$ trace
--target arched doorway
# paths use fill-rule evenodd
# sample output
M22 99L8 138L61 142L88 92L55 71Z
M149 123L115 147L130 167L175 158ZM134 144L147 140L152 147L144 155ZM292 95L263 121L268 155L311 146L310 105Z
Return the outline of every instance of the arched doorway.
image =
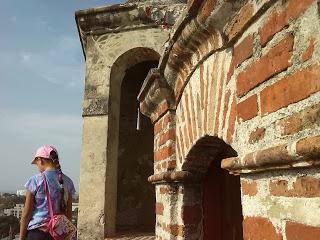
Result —
M216 137L206 135L197 141L193 147L190 150L183 165L183 169L203 176L202 185L202 214L203 212L202 224L203 240L243 240L242 231L242 213L240 177L231 175L225 170L221 168L221 160L228 157L236 156L237 154L233 149L222 140Z
M210 166L203 183L203 231L204 235L203 240L239 240L243 239L242 234L242 219L243 221L242 212L241 201L240 182L240 178L229 174L227 170L221 169L220 164L221 158L220 161L213 161Z
M116 228L117 232L154 232L155 220L155 215L154 206L155 198L154 187L147 181L148 177L153 174L153 126L149 119L141 114L138 115L138 104L137 97L146 76L149 70L157 66L158 61L143 61L127 69L121 85L120 113L119 118L119 134L118 157L118 180L117 207ZM137 130L138 117L141 120L138 122L140 130Z

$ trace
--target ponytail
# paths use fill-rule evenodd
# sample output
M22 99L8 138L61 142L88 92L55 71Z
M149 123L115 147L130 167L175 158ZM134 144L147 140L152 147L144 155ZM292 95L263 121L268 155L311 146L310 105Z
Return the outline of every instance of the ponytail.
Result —
M60 165L58 156L57 152L53 150L53 151L50 152L50 157L52 161L55 165L55 166L58 171L58 179L60 186L61 199L60 200L60 208L63 213L66 213L66 204L64 198L65 190L64 192L64 187L63 182L64 184L63 178L63 174L61 169L61 165Z

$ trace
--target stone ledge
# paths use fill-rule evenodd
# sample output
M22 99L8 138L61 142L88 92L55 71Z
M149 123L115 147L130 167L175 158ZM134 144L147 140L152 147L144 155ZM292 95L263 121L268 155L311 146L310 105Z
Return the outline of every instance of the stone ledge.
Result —
M200 182L203 176L199 174L195 174L187 171L168 171L170 172L165 172L158 174L153 175L148 178L148 181L153 184L170 183L196 183Z
M241 157L225 158L221 163L221 167L227 170L231 173L236 175L250 173L280 169L303 168L308 168L320 165L320 135L316 136L312 136L301 139L293 143L289 144L285 144L254 152Z

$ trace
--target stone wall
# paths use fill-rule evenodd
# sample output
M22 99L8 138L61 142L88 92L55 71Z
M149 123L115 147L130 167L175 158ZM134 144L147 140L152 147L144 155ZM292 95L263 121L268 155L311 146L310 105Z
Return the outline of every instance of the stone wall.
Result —
M243 239L281 239L285 240L300 239L320 239L320 187L319 163L320 149L320 114L319 35L320 31L318 2L313 0L300 1L296 0L283 1L267 0L259 1L249 0L245 1L189 1L184 20L175 25L167 51L162 55L158 70L150 84L140 97L142 111L154 121L154 174L148 180L156 185L156 211L157 215L156 232L157 239L201 239L203 235L202 220L204 214L202 210L202 179L212 162L222 160L221 166L241 178L241 196L243 218ZM162 98L151 93L157 88L162 94ZM202 151L193 152L194 147L200 144ZM225 149L229 147L235 151L237 156ZM155 86L164 82L168 83L160 88ZM201 152L206 152L206 156L201 156Z

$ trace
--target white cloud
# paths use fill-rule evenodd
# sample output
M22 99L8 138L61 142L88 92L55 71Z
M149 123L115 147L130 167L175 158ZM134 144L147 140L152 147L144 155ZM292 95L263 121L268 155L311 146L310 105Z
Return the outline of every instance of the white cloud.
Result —
M22 60L22 62L26 62L25 63L30 61L32 56L33 55L29 52L23 51L20 53L20 56Z
M19 55L22 60L22 63L34 73L38 75L44 80L50 83L56 84L71 88L78 87L83 87L83 82L84 72L83 61L79 60L80 46L79 41L76 37L63 35L56 38L56 42L55 45L51 46L44 50L30 51L21 51Z

